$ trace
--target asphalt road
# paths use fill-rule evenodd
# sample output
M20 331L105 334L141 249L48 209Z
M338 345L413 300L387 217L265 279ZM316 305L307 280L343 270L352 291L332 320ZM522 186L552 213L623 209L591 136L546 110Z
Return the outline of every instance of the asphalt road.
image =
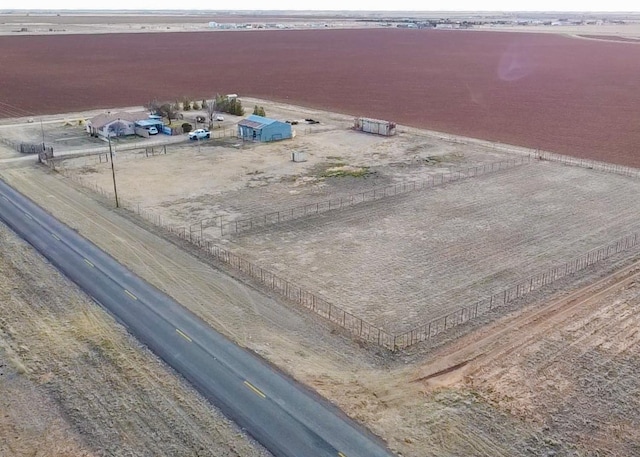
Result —
M259 357L239 347L215 331L203 321L166 295L137 276L76 232L60 222L31 201L0 180L0 219L35 248L65 275L108 311L137 338L190 382L209 400L277 457L388 457L392 455L378 439L349 419L336 407L275 369Z

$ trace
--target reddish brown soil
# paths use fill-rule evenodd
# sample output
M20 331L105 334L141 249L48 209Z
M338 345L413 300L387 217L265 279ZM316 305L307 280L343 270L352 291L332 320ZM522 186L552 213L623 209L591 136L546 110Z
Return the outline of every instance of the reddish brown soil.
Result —
M640 167L640 58L640 47L623 43L574 39L548 34L496 33L460 31L392 30L371 30L224 32L4 37L0 38L0 101L37 113L52 113L93 108L141 104L152 98L173 99L185 95L200 97L230 92L391 120L410 125L544 149Z
M613 41L629 43L640 43L640 38L627 37L608 35L577 35L584 38L594 39L598 40Z

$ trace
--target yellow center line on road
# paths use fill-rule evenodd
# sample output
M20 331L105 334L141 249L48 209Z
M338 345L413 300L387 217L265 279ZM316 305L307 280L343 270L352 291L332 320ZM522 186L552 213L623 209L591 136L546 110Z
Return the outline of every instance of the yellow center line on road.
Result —
M56 234L52 233L51 232L51 236L58 241L60 241L60 239Z
M132 298L132 299L137 300L137 297L126 289L124 289L124 292Z
M249 382L245 380L244 383L245 385L255 393L261 397L266 399L266 395L257 388L254 386Z
M338 452L338 456L341 457L346 457L346 455L341 452Z
M185 339L190 342L192 342L192 339L187 335L185 333L178 329L176 329L176 331L179 335Z
M87 263L90 267L94 267L94 264L87 259L85 259L87 258L83 259L85 263Z

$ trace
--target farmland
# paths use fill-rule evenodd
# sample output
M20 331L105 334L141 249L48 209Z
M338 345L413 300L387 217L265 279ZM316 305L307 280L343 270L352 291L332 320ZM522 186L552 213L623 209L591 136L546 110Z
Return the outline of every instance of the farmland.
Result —
M262 145L240 145L234 140L195 145L172 146L167 154L147 157L142 151L126 151L118 155L116 166L120 196L134 209L139 208L162 219L163 223L182 228L224 246L243 258L390 333L399 334L501 291L523 280L639 230L640 226L634 219L640 207L619 195L632 195L637 191L638 179L525 158L518 148L510 152L483 144L449 142L416 130L403 130L393 139L350 131L349 116L254 100L280 117L297 119L307 115L322 121L313 132L298 134L293 141ZM251 230L236 235L233 222L253 217L256 221L267 220L261 216L275 211L290 214L290 209L325 201L350 201L351 197L377 189L418 182L437 182L444 172L505 162L506 168L458 182L348 207L343 209ZM58 160L56 167L72 178L111 193L111 164L94 156ZM290 160L291 150L305 151L308 161L296 164ZM326 170L347 170L342 177L332 177ZM231 230L221 230L220 223Z
M403 124L640 167L640 156L634 152L640 138L637 122L640 112L640 92L636 76L640 71L640 47L634 44L580 39L550 34L522 34L456 31L370 30L215 32L169 34L114 34L108 35L3 37L0 41L0 97L5 103L33 113L53 113L94 108L142 104L153 98L173 99L180 96L210 97L216 92L232 92L353 114L390 119Z
M542 162L522 166L431 190L415 192L346 209L329 217L303 219L235 239L234 248L244 258L268 268L381 328L394 332L404 331L497 292L525 278L640 229L636 216L640 207L618 197L634 193L638 182L633 178L599 175L588 170Z
M0 130L0 140L47 141L67 152L91 148L96 155L56 157L56 172L39 165L2 162L18 153L0 150L0 177L229 338L323 395L388 443L393 451L404 456L638 455L639 357L640 251L635 247L396 354L368 344L269 289L267 285L153 224L179 226L275 274L395 335L640 229L637 178L532 158L521 148L435 133L425 128L640 167L638 144L640 45L546 35L459 31L335 30L282 32L137 34L0 38L0 114L11 115L14 109L43 113L130 105L154 98L209 97L215 93L240 92L245 106L264 105L270 117L299 120L293 140L269 144L244 144L233 138L168 144L161 154L149 154L143 140L114 139L115 174L99 140L89 138L76 120L90 118L95 112L31 123L9 120ZM158 362L117 323L0 224L0 389L11 393L0 400L0 436L11 434L0 455L35 454L47 446L53 455L144 454L262 456L265 452ZM424 181L462 169L506 162L512 165L474 177L235 233L224 233L221 225L378 189ZM388 138L351 131L353 113L400 121L398 136ZM116 178L123 208L114 209L111 191ZM225 115L224 128L232 130L239 118ZM291 162L291 152L305 153L306 162ZM221 60L233 70L219 72Z
M623 284L611 294L585 305L570 294L561 306L551 303L543 321L537 311L548 306L542 301L481 328L461 340L432 353L421 351L396 357L364 351L351 339L331 334L323 322L250 288L243 289L239 283L194 257L177 244L164 240L143 228L123 212L113 211L80 187L71 185L69 180L38 167L2 171L2 177L138 273L173 296L220 331L276 364L340 406L346 413L369 426L372 431L385 439L393 450L412 457L469 455L488 456L564 455L573 452L611 452L631 456L636 436L634 404L625 404L623 399L637 390L637 361L632 357L637 338L633 308L637 286L627 291ZM532 174L533 203L526 204L536 206L539 197L555 203L561 190L577 185L572 201L577 202L582 191L591 198L585 206L597 205L588 217L595 226L600 205L606 206L608 193L625 192L627 178L540 162L426 192L447 193L475 183L483 193L492 181L498 183L492 197L517 185L517 179ZM181 157L180 153L128 160L119 164L121 171L135 164L141 178L145 163L162 162L168 171ZM439 376L424 378L473 358L473 378ZM592 280L603 272L596 270L565 285L567 289ZM551 374L558 370L551 383L546 361L549 353L556 354ZM200 158L202 173L218 172L227 167L206 167ZM550 320L563 324L556 331L544 332ZM588 339L588 348L597 345L600 350L583 353L581 344ZM534 324L530 338L522 342L522 330ZM610 395L599 397L595 408L592 397L605 388ZM206 148L210 157L220 154L215 148ZM470 162L477 158L471 151L464 152ZM132 187L126 184L122 190L131 197ZM601 342L611 339L617 342L612 348ZM579 371L574 373L574 359L581 363ZM158 187L140 189L152 195ZM489 346L485 359L476 357ZM187 183L174 173L172 181ZM592 424L586 427L582 418L588 417ZM578 387L590 382L588 392ZM571 401L563 400L565 391L570 394ZM623 369L614 372L618 359ZM335 213L326 215L339 220L341 216ZM617 439L606 439L610 430ZM525 368L520 354L527 354ZM561 400L565 408L553 408ZM202 207L206 201L191 200ZM254 162L255 157L250 154L245 160ZM593 291L588 290L582 294L588 298ZM458 155L465 149L458 144ZM549 188L539 188L545 181Z

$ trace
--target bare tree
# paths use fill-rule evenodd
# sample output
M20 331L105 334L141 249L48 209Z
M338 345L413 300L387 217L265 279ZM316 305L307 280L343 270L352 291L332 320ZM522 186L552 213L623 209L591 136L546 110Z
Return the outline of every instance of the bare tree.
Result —
M161 104L157 99L153 99L143 106L153 115L158 115L162 114L160 112Z
M173 119L178 119L178 111L173 104L169 103L165 103L159 107L159 111L158 111L163 117L167 117L167 118L170 124Z
M206 111L209 121L209 122L210 127L213 123L217 113L218 113L218 108L216 100L215 99L207 103L206 107Z
M118 137L122 135L126 129L127 127L126 123L119 119L111 124L110 124L108 128L108 132L109 136L114 136Z

